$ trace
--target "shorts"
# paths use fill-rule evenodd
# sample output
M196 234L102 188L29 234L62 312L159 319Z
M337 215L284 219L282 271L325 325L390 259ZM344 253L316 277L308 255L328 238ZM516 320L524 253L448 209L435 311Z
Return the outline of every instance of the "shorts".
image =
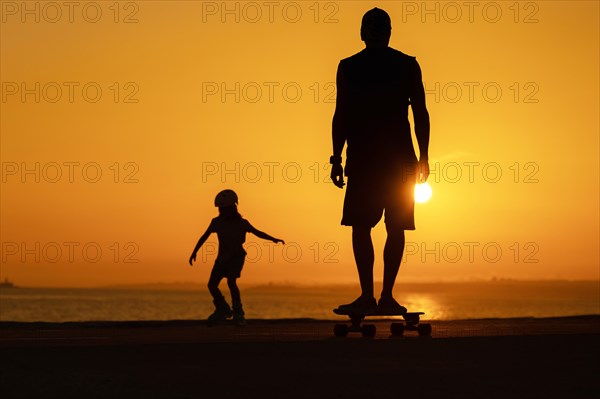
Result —
M236 255L225 260L221 260L217 259L213 267L210 278L239 278L244 264L246 253L242 254Z
M385 210L385 224L405 230L415 230L414 217L414 191L416 180L416 167L411 167L404 169L408 172L400 172L389 175L360 173L349 175L343 208L342 225L351 226L363 226L374 227L380 220Z

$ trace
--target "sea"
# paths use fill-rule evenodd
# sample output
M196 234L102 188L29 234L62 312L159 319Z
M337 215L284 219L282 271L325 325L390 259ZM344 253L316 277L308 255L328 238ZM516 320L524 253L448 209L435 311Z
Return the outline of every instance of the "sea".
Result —
M136 286L120 286L96 288L45 288L21 287L0 289L0 321L36 322L105 321L171 320L204 320L214 308L206 286L190 284L152 284ZM600 314L600 281L520 281L498 280L482 282L400 284L395 287L395 298L411 311L423 311L429 320L452 320L494 318L536 317L552 317ZM332 320L340 317L331 312L338 305L350 302L359 295L359 287L352 285L307 286L287 284L266 284L268 285L240 287L247 319L292 319L303 318ZM221 284L224 295L229 298L226 284Z

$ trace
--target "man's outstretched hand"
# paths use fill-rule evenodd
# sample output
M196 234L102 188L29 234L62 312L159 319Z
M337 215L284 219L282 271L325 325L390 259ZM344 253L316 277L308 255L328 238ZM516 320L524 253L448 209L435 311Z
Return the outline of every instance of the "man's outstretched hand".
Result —
M428 158L421 157L421 158L418 163L417 170L417 177L418 183L425 183L429 177L430 171L428 160Z
M194 261L196 261L196 253L192 253L192 254L189 259L189 263L191 267L192 266Z
M331 175L331 179L334 185L340 188L343 188L345 184L344 181L343 172L344 174L342 163L337 163L339 164L332 164Z

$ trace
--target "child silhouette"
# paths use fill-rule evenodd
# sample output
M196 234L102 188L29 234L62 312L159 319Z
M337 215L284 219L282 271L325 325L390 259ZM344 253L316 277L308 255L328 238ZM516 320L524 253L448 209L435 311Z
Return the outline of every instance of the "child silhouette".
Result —
M285 244L283 240L275 238L254 228L249 222L240 215L237 209L238 199L237 194L232 190L227 189L218 193L215 199L215 206L219 208L219 216L212 219L211 223L196 245L189 260L190 267L196 259L197 252L212 233L217 233L219 245L218 254L209 279L208 288L213 298L215 310L208 318L209 324L217 323L233 316L234 322L239 325L245 325L245 319L241 301L240 293L236 280L240 277L246 254L242 245L245 241L246 233L249 232L263 239ZM233 311L225 299L218 287L223 278L226 278L232 299Z

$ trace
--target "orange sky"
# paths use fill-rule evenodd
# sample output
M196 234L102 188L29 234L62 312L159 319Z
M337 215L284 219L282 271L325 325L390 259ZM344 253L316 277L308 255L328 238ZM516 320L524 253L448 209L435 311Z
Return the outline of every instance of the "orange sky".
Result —
M140 2L83 2L70 11L63 3L30 2L30 14L20 2L2 2L0 79L2 83L1 126L2 189L1 194L2 275L22 285L91 286L104 284L185 281L206 282L214 259L216 236L208 241L204 261L192 269L186 262L198 238L216 212L213 196L224 187L238 191L241 212L255 227L286 240L287 247L275 246L249 235L242 283L289 281L301 283L356 282L348 228L340 226L343 192L327 182L334 77L339 60L363 49L358 30L363 13L376 5L390 12L393 28L390 46L417 57L423 71L432 126L431 156L433 199L416 207L416 231L407 233L408 253L399 278L408 281L467 280L497 278L536 279L599 279L599 4L593 1L479 2L470 9L462 2L427 2L429 14L421 2L228 2L226 11L222 2L144 1ZM376 276L381 276L384 225L375 227Z

